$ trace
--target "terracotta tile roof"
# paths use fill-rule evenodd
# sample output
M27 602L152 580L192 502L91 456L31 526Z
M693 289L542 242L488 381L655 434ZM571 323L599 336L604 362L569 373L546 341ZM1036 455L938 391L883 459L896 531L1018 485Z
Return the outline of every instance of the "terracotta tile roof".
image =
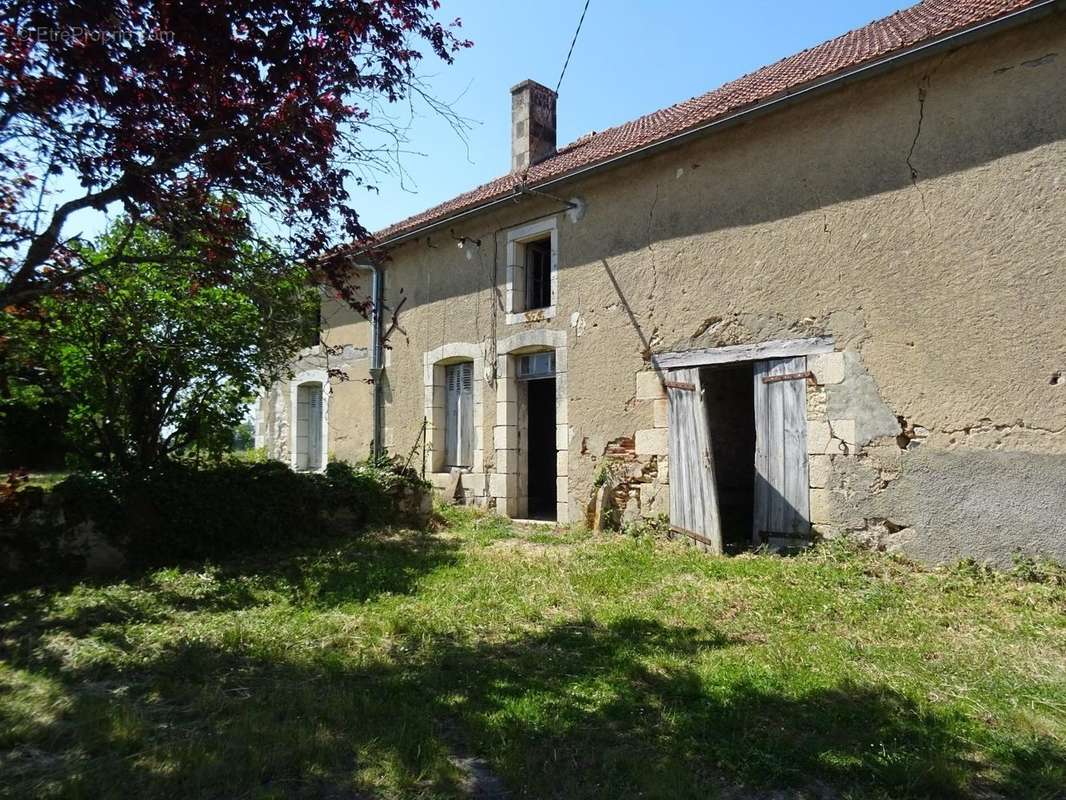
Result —
M533 188L545 181L648 145L847 69L851 69L927 41L962 30L1034 4L1037 0L924 0L918 4L755 71L707 93L609 129L584 136L560 148L555 155L530 167L525 173L510 173L375 233L382 242L445 217L511 194L520 183Z

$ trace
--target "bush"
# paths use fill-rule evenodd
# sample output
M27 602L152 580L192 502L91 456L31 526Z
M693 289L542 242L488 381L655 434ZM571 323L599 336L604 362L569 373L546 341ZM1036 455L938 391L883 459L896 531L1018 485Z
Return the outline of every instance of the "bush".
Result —
M109 544L134 563L148 565L177 560L224 557L235 553L276 549L331 533L356 533L369 524L420 523L418 510L429 500L428 487L417 475L390 462L382 465L330 463L323 474L296 473L278 461L247 463L235 460L201 470L187 463L169 462L142 479L110 478L98 473L73 475L56 486L50 494L32 486L17 490L0 507L0 557L6 555L7 571L32 569L39 574L78 572L90 557L70 554L71 533L81 543L87 532L103 534Z

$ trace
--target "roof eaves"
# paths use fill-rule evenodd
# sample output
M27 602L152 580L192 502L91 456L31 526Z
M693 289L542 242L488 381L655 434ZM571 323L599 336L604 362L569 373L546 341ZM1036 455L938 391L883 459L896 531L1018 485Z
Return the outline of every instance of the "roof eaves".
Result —
M514 199L524 188L544 190L628 161L650 156L667 148L677 146L691 139L748 119L856 80L864 79L949 47L957 47L984 36L1031 21L1066 7L1066 0L1038 0L1030 5L938 36L919 40L879 57L785 89L751 104L694 124L657 140L577 166L570 170L526 183L511 175L504 175L463 193L473 195L492 184L501 183L501 190L488 197L457 208L439 217L432 217L433 208L418 216L431 215L427 221L387 235L374 245L379 248L387 248L489 210ZM553 158L568 153L590 141L592 136L586 135L565 146ZM458 198L439 204L446 207Z

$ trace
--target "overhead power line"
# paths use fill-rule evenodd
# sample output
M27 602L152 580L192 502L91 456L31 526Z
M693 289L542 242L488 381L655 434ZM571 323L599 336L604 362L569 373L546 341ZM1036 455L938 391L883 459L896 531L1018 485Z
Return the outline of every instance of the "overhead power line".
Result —
M572 54L588 8L590 0L585 0L585 4L574 35L556 87L556 94L558 94L560 87Z

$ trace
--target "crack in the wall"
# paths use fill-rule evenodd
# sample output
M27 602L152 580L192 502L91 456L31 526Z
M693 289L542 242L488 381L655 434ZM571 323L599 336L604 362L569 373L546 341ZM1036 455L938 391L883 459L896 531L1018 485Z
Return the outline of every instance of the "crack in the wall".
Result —
M913 138L906 159L912 182L917 188L917 182L919 178L919 173L913 162L913 157L921 135L924 119L925 104L927 96L930 78L928 74L923 77L918 89L918 118Z
M837 448L842 455L847 456L851 454L851 447L834 429L832 420L827 417L825 421L828 427L831 439L830 441L838 441Z
M910 147L905 160L910 174L912 185L919 195L923 214L930 228L932 227L932 221L928 211L925 192L920 183L920 174L914 162L914 157L921 137L925 119L926 103L931 85L932 78L951 54L947 53L936 64L923 75L919 82L918 91L918 118Z
M936 429L939 434L951 435L996 432L1025 431L1049 435L1058 435L1066 432L1066 426L1057 429L1047 428L1020 421L1009 423L993 423L989 418L983 418L975 424L967 425L957 428L942 428Z
M655 223L654 216L660 197L660 183L657 179L655 183L654 195L650 204L649 208L647 237L648 241L647 248L650 254L651 260L652 285L650 293L650 297L656 297L658 288L658 270L656 249L654 245L655 240L654 235L654 231ZM649 309L649 314L654 314L654 308L652 305Z
M717 325L723 321L723 317L715 315L704 319L697 327L691 335L690 338L695 339L703 335L712 326Z
M918 118L913 138L906 159L906 163L909 170L912 185L919 194L922 210L931 227L924 191L919 183L919 172L914 164L913 159L922 131L925 113L925 105L928 93L930 77L927 73L920 83L918 89Z

